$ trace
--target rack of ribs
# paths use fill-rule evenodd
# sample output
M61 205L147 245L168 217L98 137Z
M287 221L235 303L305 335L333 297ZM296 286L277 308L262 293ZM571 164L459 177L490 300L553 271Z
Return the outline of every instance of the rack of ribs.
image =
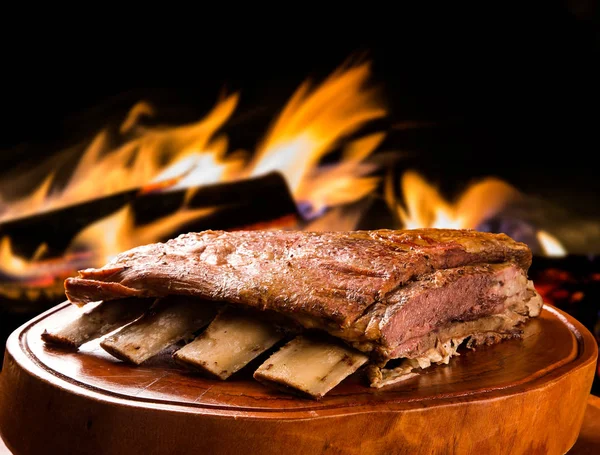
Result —
M166 242L141 246L122 253L103 267L81 270L78 276L65 280L65 292L70 302L81 307L101 301L91 312L117 299L123 307L134 301L156 299L141 317L135 319L135 311L127 313L133 321L101 342L101 347L122 360L138 364L181 339L187 344L173 355L178 362L225 380L267 350L273 353L253 374L257 380L284 390L319 399L357 369L365 372L372 387L383 387L409 378L433 364L448 363L462 345L468 348L519 336L526 320L538 316L544 303L527 274L533 258L528 246L500 233L489 233L472 230L426 228L422 229L337 232L268 231L206 231L183 234ZM65 327L44 332L47 343L69 344ZM106 335L109 329L92 333L86 340ZM144 356L129 355L141 350Z

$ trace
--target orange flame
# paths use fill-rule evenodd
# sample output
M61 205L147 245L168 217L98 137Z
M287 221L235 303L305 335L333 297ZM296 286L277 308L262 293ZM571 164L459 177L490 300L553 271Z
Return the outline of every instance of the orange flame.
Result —
M477 229L484 222L502 211L507 205L520 199L522 195L518 190L506 182L493 177L486 178L469 186L456 200L451 202L442 196L438 189L428 182L419 173L412 171L408 171L402 176L400 184L404 201L403 206L397 202L394 189L394 181L390 173L387 178L384 190L386 202L403 227L409 229L425 227L467 229ZM536 234L537 239L542 249L543 254L547 256L565 256L568 252L557 238L540 229Z
M195 123L181 126L144 126L142 119L156 115L154 108L146 102L141 102L132 107L118 128L107 127L98 132L84 149L68 181L60 189L53 173L49 173L37 189L21 199L7 201L3 196L0 221L55 209L128 190L134 190L144 193L156 191L189 190L185 201L199 186L259 176L275 170L284 176L297 202L307 203L314 214L331 207L340 208L334 213L347 211L343 206L360 200L375 190L381 179L371 175L376 167L366 161L385 138L383 133L352 137L367 122L386 116L386 112L373 89L365 86L370 74L369 63L347 68L341 68L314 89L307 82L296 91L273 124L254 154L244 151L229 154L227 136L219 133L238 105L239 95L234 93L218 102L205 118ZM158 221L142 226L136 226L131 208L126 206L112 214L87 226L72 241L63 258L80 258L83 250L89 266L101 265L117 253L138 245L154 242L175 232L187 223L212 213L214 209L195 210L184 208ZM8 238L2 244L0 270L19 275L36 275L40 270L37 256L27 260L14 254ZM336 149L342 150L342 160L324 166L321 159ZM356 208L352 214L341 218L352 224L356 218Z
M25 258L13 252L12 244L9 236L4 236L0 241L0 274L21 281L23 281L30 285L42 286L55 283L55 277L66 277L73 274L76 270L78 266L82 264L82 259L86 259L86 254L77 254L69 255L64 258L54 259L43 259L45 251L45 244L41 245L30 259Z
M79 251L93 251L93 260L90 260L90 266L100 266L111 260L114 255L137 246L154 242L168 235L179 227L185 224L214 212L213 208L192 210L184 208L168 216L141 226L136 226L131 207L127 205L118 211L87 226L74 238L68 248L66 253L75 253Z
M0 242L0 272L9 275L14 275L27 274L29 266L29 262L25 259L13 253L11 239L5 235Z
M432 227L437 228L465 228L476 229L481 223L499 212L509 203L520 197L520 192L506 182L493 177L487 178L468 187L454 203L445 199L436 188L414 171L408 171L402 176L401 185L405 208L396 202L394 194L393 181L390 176L386 183L386 199L389 205L397 214L401 223L406 228Z
M139 119L142 113L151 114L154 110L146 103L139 103L133 107L120 128L120 135L116 138L112 137L110 129L106 128L99 132L84 151L66 186L60 191L51 191L54 176L50 174L33 194L11 204L5 212L0 215L0 220L41 212L116 193L121 191L141 188L150 183L159 182L169 177L168 168L176 163L184 160L197 163L197 157L205 153L219 155L223 153L227 143L221 138L214 139L216 132L232 114L238 102L238 95L231 95L216 105L206 118L194 124L174 127L144 127L136 123ZM121 143L115 147L110 147L114 142Z
M380 134L365 138L346 149L346 158L341 165L326 171L318 168L319 161L337 146L346 137L360 129L367 122L384 117L387 113L377 98L375 90L364 87L370 74L370 65L364 64L349 69L337 71L312 93L308 81L298 89L271 128L250 164L250 175L257 176L273 171L279 171L284 175L297 201L309 201L317 205L339 202L340 194L346 200L357 200L374 188L374 180L360 177L370 169L361 166L361 161L373 152L384 136ZM344 181L339 181L343 175Z

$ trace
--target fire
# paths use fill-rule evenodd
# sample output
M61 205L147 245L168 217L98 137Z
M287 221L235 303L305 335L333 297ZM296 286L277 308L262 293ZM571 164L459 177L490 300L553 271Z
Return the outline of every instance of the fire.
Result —
M0 276L9 278L13 281L23 282L30 286L48 286L54 284L59 280L71 275L81 266L87 262L87 253L79 253L67 254L64 258L44 259L45 245L40 245L32 257L28 259L17 254L13 251L11 239L5 235L0 241Z
M143 189L145 185L162 181L170 176L169 169L180 162L207 165L210 161L197 159L205 154L215 154L213 159L216 163L227 145L223 138L215 137L217 132L230 117L238 102L238 95L232 95L218 103L204 119L194 124L174 127L145 127L137 123L143 113L149 115L153 113L153 109L146 103L141 103L134 106L116 134L108 126L98 133L83 152L66 185L60 190L53 189L54 175L50 174L37 190L30 195L9 205L0 216L0 221L58 208L132 189ZM225 169L219 168L221 174L225 173ZM194 171L194 166L190 166L189 172ZM210 171L205 171L205 175L210 175Z
M25 259L13 253L12 244L10 238L5 235L0 242L0 273L8 275L14 275L27 274L29 267L29 262Z
M454 201L450 201L443 196L436 187L415 171L408 171L403 174L400 182L401 192L404 199L403 204L398 203L395 192L393 176L389 174L385 182L384 195L388 206L397 216L399 224L408 229L427 227L440 228L473 229L480 229L483 223L498 214L510 204L519 200L524 196L518 190L506 182L493 177L489 177L472 184ZM542 249L543 254L547 256L563 256L567 254L566 250L557 238L542 230L537 230L536 238Z
M386 183L386 199L389 205L397 214L400 221L404 227L409 229L422 227L445 228L459 228L476 229L483 222L499 212L509 203L521 197L519 191L504 181L491 177L471 185L463 192L457 200L452 202L445 199L435 187L414 171L408 171L402 176L401 183L402 193L404 197L404 207L396 202L394 194L393 181L390 175Z
M116 254L140 245L151 243L167 236L185 223L189 222L212 213L215 209L204 209L190 210L184 208L168 216L153 222L139 226L135 222L131 206L126 206L111 215L91 224L81 231L73 240L66 253L76 253L80 251L88 251L92 253L89 266L100 266L111 260Z
M327 185L314 185L315 179L307 178L317 171L320 160L337 145L342 139L356 131L366 123L388 115L385 109L379 102L373 89L364 88L370 73L370 68L367 63L347 70L340 70L331 75L322 85L311 93L308 81L298 89L271 128L250 165L252 176L261 175L274 170L281 171L286 178L293 194L301 201L310 201L313 191L326 192ZM376 134L348 151L350 162L358 169L358 164L376 148L383 136ZM320 169L318 173L322 180L335 181L334 175L322 176L324 174L341 172L338 167L328 171ZM352 195L350 199L359 198L365 192L360 188L356 196Z
M219 207L196 209L187 205L197 190L203 186L254 178L275 171L283 176L303 218L302 224L294 217L276 225L282 228L301 228L307 230L348 230L356 228L382 181L378 166L371 158L385 140L386 132L360 133L367 123L387 117L387 110L376 89L368 85L371 70L368 62L339 69L317 86L307 81L296 90L280 113L269 126L262 140L255 149L231 151L225 129L239 103L240 94L235 93L220 99L204 118L186 125L148 125L146 119L156 117L156 109L146 101L134 105L119 125L109 125L99 131L81 150L75 165L70 165L67 181L59 181L57 176L68 164L59 161L69 153L58 154L39 186L24 197L0 193L0 222L52 210L127 191L140 196L150 193L181 191L187 192L181 208L161 219L138 225L131 205L124 205L108 216L92 222L74 237L61 258L45 259L43 248L27 260L14 252L9 237L4 237L0 244L0 274L33 283L56 282L56 277L72 274L81 268L102 265L122 251L169 237L188 224L214 213ZM472 184L455 200L446 199L436 187L415 171L407 171L397 183L390 174L383 184L383 197L403 228L436 227L475 229L522 196L518 190L502 180L491 177ZM566 254L559 241L541 230L537 239L549 256ZM396 197L396 185L400 188L402 200ZM4 189L13 186L5 182Z
M546 256L555 257L561 257L566 256L566 251L558 239L550 234L542 230L537 232L537 238Z
M351 142L345 147L341 162L332 167L317 168L311 171L310 178L305 178L303 191L297 196L299 201L306 201L310 204L305 211L305 215L310 218L320 214L330 207L340 207L362 199L376 190L379 185L381 178L370 174L377 168L374 164L369 164L364 160L375 151L384 138L385 134L377 133ZM348 224L345 229L352 229Z
M330 209L349 223L356 223L356 209L346 209L346 205L360 200L375 190L381 178L372 175L377 166L367 161L386 137L383 132L364 136L356 135L364 125L387 114L375 89L367 86L371 65L365 63L339 69L318 86L307 82L299 87L274 121L256 150L230 152L227 136L222 132L238 105L240 95L236 93L221 99L204 118L194 123L178 126L148 126L146 119L156 116L156 109L146 101L135 104L117 128L109 125L99 131L83 149L66 182L58 181L55 170L67 168L68 162L57 162L63 154L55 156L45 178L35 190L25 197L9 194L1 194L0 222L49 211L130 190L138 194L187 190L184 205L200 186L257 177L275 171L283 175L301 211L310 219ZM63 269L75 272L84 257L86 266L101 265L117 253L142 244L155 242L176 232L181 227L213 212L214 208L198 210L184 207L160 220L144 225L136 225L132 208L127 205L102 219L94 221L75 236L62 258L57 259ZM7 238L2 243L0 272L16 276L40 277L47 272L48 261L38 257L27 259L15 255ZM324 165L322 160L335 150L341 153L341 160ZM12 188L9 181L3 188Z

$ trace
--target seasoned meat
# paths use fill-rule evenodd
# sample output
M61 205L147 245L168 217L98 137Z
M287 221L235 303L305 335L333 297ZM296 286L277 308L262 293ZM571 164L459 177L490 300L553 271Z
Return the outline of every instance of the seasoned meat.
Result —
M472 319L503 312L513 299L530 299L539 297L526 278L532 257L529 247L504 235L465 230L437 229L417 229L400 231L388 230L342 232L244 231L233 232L213 231L185 234L166 242L143 246L124 252L102 268L82 270L78 278L68 278L64 285L70 302L80 305L93 301L130 297L161 297L169 295L187 295L281 313L305 327L322 329L364 351L374 351L381 359L394 358L414 349L420 338L452 322Z

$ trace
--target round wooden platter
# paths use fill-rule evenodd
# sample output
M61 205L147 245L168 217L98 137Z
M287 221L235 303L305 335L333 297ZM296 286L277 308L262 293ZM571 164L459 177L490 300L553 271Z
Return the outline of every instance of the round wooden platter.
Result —
M141 454L166 453L251 454L274 453L299 454L335 453L340 454L493 453L564 454L578 438L594 375L598 350L596 340L582 324L547 304L539 317L527 323L522 338L462 353L447 365L434 366L413 378L385 389L370 389L359 371L318 401L295 397L268 388L253 380L251 365L225 382L189 373L172 362L168 352L136 368L125 364L105 353L95 341L82 346L78 353L46 347L39 337L45 328L58 326L75 315L77 309L66 302L46 312L16 330L8 340L3 370L0 376L0 432L13 453L82 453Z

